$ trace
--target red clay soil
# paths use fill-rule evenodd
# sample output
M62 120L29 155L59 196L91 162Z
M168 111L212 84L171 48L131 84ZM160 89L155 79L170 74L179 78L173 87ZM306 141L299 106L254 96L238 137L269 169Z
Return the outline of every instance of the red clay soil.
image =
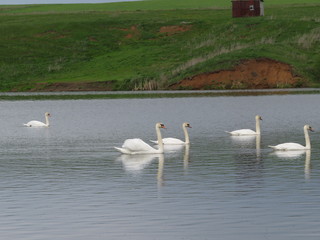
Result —
M159 33L166 35L166 36L170 36L181 32L185 32L190 30L192 26L190 25L175 25L171 26L164 26L159 29ZM127 34L125 37L126 39L130 39L141 36L140 35L140 31L137 26L132 25L129 29L119 29L125 32L127 32Z
M140 32L136 26L131 26L130 29L125 29L123 30L128 32L128 33L125 37L125 38L130 39L137 37L140 35Z
M168 36L170 36L180 32L185 32L190 30L192 26L190 25L175 25L173 26L164 26L160 28L159 32Z
M306 82L300 77L295 75L291 66L287 64L268 59L252 59L250 60L246 60L241 63L230 70L224 70L200 74L187 79L184 79L177 83L170 86L170 89L190 89L194 90L209 89L261 89L272 88L295 87L299 87L306 86Z

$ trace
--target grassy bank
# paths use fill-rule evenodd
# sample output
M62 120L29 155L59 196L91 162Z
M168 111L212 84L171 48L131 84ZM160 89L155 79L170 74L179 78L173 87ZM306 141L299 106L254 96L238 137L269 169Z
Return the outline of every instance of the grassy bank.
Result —
M265 17L245 18L231 18L231 2L222 0L213 1L205 0L194 1L188 0L184 1L152 0L151 1L99 4L39 5L17 6L0 6L0 91L18 90L23 91L31 89L38 83L43 83L44 88L48 83L63 82L81 82L114 81L113 90L130 90L135 88L164 89L170 84L196 74L229 68L243 59L258 58L269 58L287 63L293 66L296 73L316 85L320 82L320 16L320 4L310 0L292 0L266 1Z

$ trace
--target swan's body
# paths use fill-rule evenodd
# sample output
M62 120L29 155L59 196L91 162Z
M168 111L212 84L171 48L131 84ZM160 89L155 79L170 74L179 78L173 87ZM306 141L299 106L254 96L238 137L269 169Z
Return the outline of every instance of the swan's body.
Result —
M51 116L50 113L46 112L45 115L45 123L38 121L34 120L27 122L29 123L24 124L24 126L33 127L48 127L50 126L49 121L49 117Z
M310 138L309 135L308 130L310 131L314 131L311 126L307 125L304 126L304 131L306 146L300 145L302 144L294 143L291 142L287 143L279 144L275 146L270 146L268 147L275 149L273 150L290 151L296 150L294 151L303 150L310 150L311 148Z
M159 144L159 148L157 149L154 148L149 145L142 140L138 138L125 140L125 141L121 148L117 147L115 147L115 149L124 154L131 154L129 155L138 154L154 154L163 153L163 145L162 138L160 130L160 128L165 128L165 126L161 123L157 123L156 125L156 129L157 137Z
M185 123L182 124L182 128L184 132L185 140L186 141L179 140L181 139L173 138L163 138L162 141L164 145L186 145L190 144L189 134L188 133L187 128L191 128L190 124L185 122ZM151 142L158 144L158 141L152 141L151 139Z
M250 129L245 129L235 130L231 132L226 132L234 136L238 136L253 135L259 135L261 134L260 125L260 120L262 120L261 116L257 115L255 118L256 122L256 131L254 131Z

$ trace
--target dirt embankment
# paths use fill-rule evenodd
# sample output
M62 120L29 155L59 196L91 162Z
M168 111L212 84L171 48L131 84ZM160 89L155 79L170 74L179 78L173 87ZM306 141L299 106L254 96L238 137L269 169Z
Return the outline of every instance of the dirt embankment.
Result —
M206 89L262 89L273 88L296 87L306 86L307 82L300 77L295 75L291 66L287 64L268 59L253 59L249 60L246 60L241 63L230 70L224 70L200 74L190 78L184 79L177 83L170 86L170 89L191 89L195 90Z
M298 87L302 87L307 86L307 82L300 77L294 74L291 65L268 59L252 59L250 60L246 60L241 63L230 70L224 70L200 74L183 80L168 87L168 89L175 90L180 90L187 89L191 90L214 89L260 89L275 88ZM31 91L112 91L116 81L102 81L100 82L83 82L61 83L38 83Z

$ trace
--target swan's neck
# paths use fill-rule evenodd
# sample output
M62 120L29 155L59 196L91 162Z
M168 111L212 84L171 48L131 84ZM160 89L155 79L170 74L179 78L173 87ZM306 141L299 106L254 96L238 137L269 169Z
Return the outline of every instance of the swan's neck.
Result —
M304 132L306 144L306 149L311 149L310 137L309 136L308 129L306 128L304 128Z
M261 134L260 125L260 120L258 119L256 119L256 134L260 134L259 135Z
M183 125L183 129L185 137L185 142L186 144L190 144L190 141L188 132L186 127L184 126Z
M45 118L46 122L46 126L47 126L51 125L49 123L49 116L46 115Z
M163 153L164 152L164 148L163 143L161 132L159 127L156 127L156 131L158 143L159 149L158 149L160 153Z

